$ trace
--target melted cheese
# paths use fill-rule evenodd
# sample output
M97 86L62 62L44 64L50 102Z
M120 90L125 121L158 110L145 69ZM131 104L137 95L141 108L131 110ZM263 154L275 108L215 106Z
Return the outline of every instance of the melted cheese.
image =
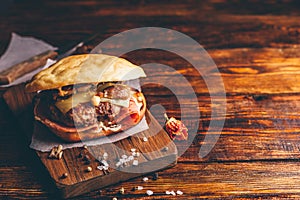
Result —
M71 96L70 98L58 101L55 104L58 109L63 113L64 113L68 112L71 108L76 106L81 103L89 102L91 99L93 95L89 93L79 93Z
M64 100L57 101L55 104L58 109L63 113L65 113L69 111L72 108L76 106L81 103L91 102L94 96L92 93L78 93L73 95L69 98ZM126 99L127 100L117 99L111 99L102 97L98 97L100 98L100 102L108 102L112 104L124 107L129 107L129 104L130 98Z

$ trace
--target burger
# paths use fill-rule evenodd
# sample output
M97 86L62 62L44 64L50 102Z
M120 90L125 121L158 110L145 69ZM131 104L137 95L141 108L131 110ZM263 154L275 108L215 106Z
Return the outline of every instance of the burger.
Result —
M35 75L30 82L25 85L25 92L36 92L37 94L34 103L34 118L46 126L55 134L62 139L68 142L75 142L93 139L118 133L137 125L145 115L146 105L146 100L138 85L139 78L146 76L142 68L124 59L113 56L101 54L81 54L67 57Z

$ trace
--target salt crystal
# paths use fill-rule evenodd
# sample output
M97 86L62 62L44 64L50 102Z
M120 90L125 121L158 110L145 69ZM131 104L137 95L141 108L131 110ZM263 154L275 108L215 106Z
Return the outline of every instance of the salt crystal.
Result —
M147 137L143 137L143 141L146 142L148 141L148 138Z
M132 156L137 157L141 156L140 155L140 152L132 152Z
M128 159L130 161L134 160L134 156L129 156Z
M109 167L107 166L103 166L103 170L108 170Z
M153 191L149 190L146 191L147 195L149 195L149 196L153 195Z
M144 177L142 180L145 182L147 182L149 180L148 177Z
M169 193L172 194L174 196L176 196L176 194L173 190Z
M105 166L97 166L98 171L99 170L103 170L103 167Z
M134 160L132 164L134 165L132 166L137 166L139 164L138 161L139 160Z
M164 192L168 195L171 194L170 191L168 191Z
M131 148L131 152L135 152L137 150L135 148Z
M143 186L137 186L137 190L143 190Z
M109 166L108 162L106 160L102 160L101 163L105 166Z
M119 160L116 164L116 167L120 167L122 164Z
M125 155L120 156L124 159L125 159L129 156Z
M178 189L176 193L179 195L183 195L183 192L179 190Z

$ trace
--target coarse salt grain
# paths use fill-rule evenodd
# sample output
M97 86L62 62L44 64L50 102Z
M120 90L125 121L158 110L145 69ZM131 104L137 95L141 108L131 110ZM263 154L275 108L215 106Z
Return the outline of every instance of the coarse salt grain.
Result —
M102 160L101 163L105 166L109 166L108 162L106 160Z
M126 159L128 156L124 154L125 155L120 156L124 159Z
M178 189L176 193L179 195L183 195L183 192L179 190Z
M148 138L147 137L143 137L143 141L146 142L148 141Z
M171 195L176 196L176 193L172 190L170 193Z
M104 166L97 166L98 171L99 170L103 170L104 168Z
M137 190L143 190L143 186L137 186Z
M122 164L119 160L116 164L116 167L120 167Z
M148 177L144 177L142 180L145 182L147 182L149 180Z
M130 161L134 160L134 156L129 156L128 159Z
M149 190L148 191L147 189L146 194L150 196L153 195L153 191Z
M135 148L131 148L131 152L135 152L137 150Z
M133 160L132 166L133 165L134 166L138 166L139 162L138 164L138 160Z

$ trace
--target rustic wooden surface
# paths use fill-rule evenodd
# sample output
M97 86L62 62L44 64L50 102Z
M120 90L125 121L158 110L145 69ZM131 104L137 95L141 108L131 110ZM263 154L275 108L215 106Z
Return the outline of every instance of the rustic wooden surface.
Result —
M57 159L49 158L49 152L44 152L36 151L36 155L42 164L55 185L58 193L58 197L68 198L82 195L95 190L99 190L105 187L118 183L126 181L133 178L154 174L158 171L172 167L177 163L177 149L174 143L149 111L147 110L145 115L149 128L134 135L119 141L102 145L72 148L63 150L63 154L61 159ZM46 133L51 134L49 129L37 122L35 123L32 115L33 111L32 101L34 94L24 92L25 84L21 84L11 87L3 94L3 98L15 117L19 119L19 124L22 128L24 135L31 139L32 134ZM117 168L116 163L125 155L130 156L132 147L141 155L135 156L134 160L138 161L138 165L133 165L132 161L128 162L127 166ZM106 161L110 166L106 172L97 169L105 151L108 155ZM86 167L90 167L92 169L89 173ZM88 164L86 157L88 155ZM64 177L65 173L69 174ZM143 140L147 137L147 141Z
M131 28L150 26L169 28L185 33L197 41L206 49L217 65L222 76L226 92L226 107L225 124L221 135L211 152L205 158L199 158L198 153L211 120L217 120L222 116L211 117L211 109L217 107L211 104L211 100L205 83L185 60L165 52L150 50L132 52L125 56L137 64L156 62L171 66L185 76L195 91L198 99L198 105L194 104L185 99L182 106L191 109L199 108L201 116L197 134L192 144L184 154L179 157L179 163L173 168L159 172L159 179L145 184L136 179L79 197L77 199L111 199L116 196L120 199L174 199L179 198L164 194L166 190L180 190L184 192L182 199L213 198L247 199L268 198L300 198L300 169L299 165L300 151L299 140L300 126L300 106L299 102L300 80L300 44L300 19L299 2L295 0L269 1L239 0L181 1L156 1L136 0L128 2L114 0L110 1L81 0L67 1L48 0L36 1L15 0L4 4L0 9L0 52L3 53L8 44L11 32L38 37L58 47L66 45L99 31L103 33L91 43L92 46L112 35ZM1 138L0 191L1 198L8 199L18 198L47 199L55 198L55 193L48 184L39 163L32 155L33 151L28 148L28 143L21 135L22 130L16 125L16 120L1 98L0 115ZM143 87L149 106L160 103L171 116L180 117L180 111L176 98L165 88L155 85L147 85ZM175 75L153 69L149 78L176 79ZM130 191L131 188L139 184L154 191L154 195L149 197L142 191ZM199 121L194 115L190 115L187 125L191 125ZM117 194L122 186L127 192L125 196ZM163 120L159 112L153 114L162 122ZM177 143L179 150L185 148L183 143Z

